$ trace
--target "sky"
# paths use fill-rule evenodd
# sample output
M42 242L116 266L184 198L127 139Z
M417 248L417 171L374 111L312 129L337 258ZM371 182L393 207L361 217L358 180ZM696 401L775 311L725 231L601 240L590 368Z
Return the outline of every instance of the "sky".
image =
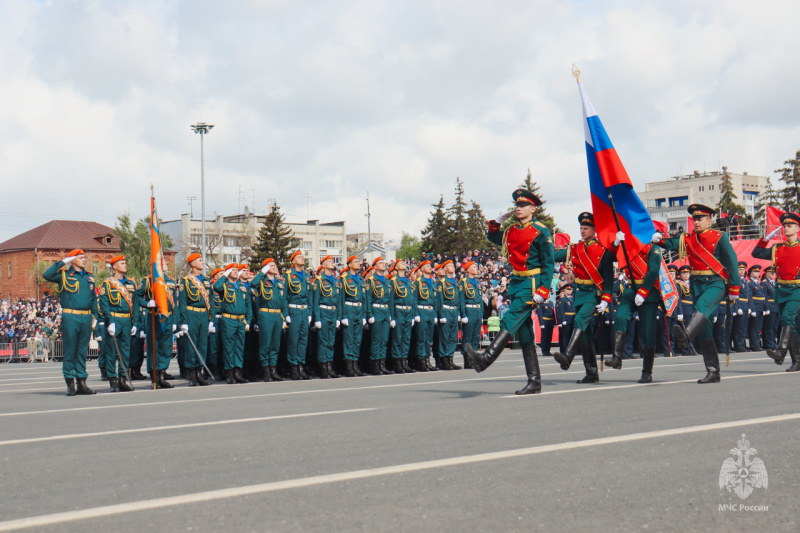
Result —
M118 216L148 217L150 186L154 188L162 220L172 220L191 210L200 218L200 138L188 126L202 121L216 126L205 139L206 217L234 214L245 207L262 215L274 199L291 222L346 220L348 233L367 231L367 195L369 191L372 231L397 240L404 231L418 236L440 194L451 204L456 177L463 179L467 198L478 202L490 218L511 205L511 193L530 170L558 224L577 238L577 214L590 208L580 98L571 70L573 62L582 70L582 82L638 191L645 182L728 166L730 171L769 176L800 148L799 69L792 67L800 42L800 3L784 1L571 1L567 0L481 1L391 1L185 0L0 1L0 178L3 206L0 210L0 242L53 219L93 220L113 227Z

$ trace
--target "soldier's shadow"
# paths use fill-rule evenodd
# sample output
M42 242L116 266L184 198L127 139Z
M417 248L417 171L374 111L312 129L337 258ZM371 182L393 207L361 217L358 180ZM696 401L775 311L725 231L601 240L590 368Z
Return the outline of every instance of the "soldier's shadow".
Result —
M441 396L451 396L457 398L464 399L477 397L486 395L495 396L504 396L508 394L507 392L484 391L474 390L439 390L431 389L427 390L423 389L418 392L434 394Z

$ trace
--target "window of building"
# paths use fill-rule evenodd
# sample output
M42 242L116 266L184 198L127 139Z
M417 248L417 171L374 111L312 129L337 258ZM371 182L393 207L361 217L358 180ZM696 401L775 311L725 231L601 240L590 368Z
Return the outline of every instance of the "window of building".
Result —
M710 185L709 188L709 190L714 190L715 185L714 187L714 185Z
M324 248L341 248L341 242L343 241L331 240L321 240L320 242L320 246Z
M202 234L193 234L191 237L191 244L195 246L200 246L202 243Z
M699 188L698 188L700 192L704 191L704 186L699 186Z
M659 208L664 207L666 207L666 199L664 198L660 198L662 199L656 199L655 202L655 207Z
M311 250L312 248L313 243L310 241L303 241L303 249L306 250Z
M655 201L651 199L647 199L649 200L646 200L646 207L649 208L654 208L655 206Z
M688 196L684 196L680 197L673 197L669 198L669 206L671 207L682 206L688 203Z

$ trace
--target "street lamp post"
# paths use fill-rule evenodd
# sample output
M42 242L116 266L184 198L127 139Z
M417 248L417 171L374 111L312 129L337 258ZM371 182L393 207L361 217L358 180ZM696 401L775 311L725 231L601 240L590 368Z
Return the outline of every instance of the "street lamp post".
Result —
M201 253L204 265L206 264L206 235L205 224L206 220L205 211L205 198L204 175L204 135L208 134L215 125L209 125L203 122L199 122L196 124L190 126L196 134L200 134L201 144L201 215L202 219L201 224L201 229L202 233L201 240Z

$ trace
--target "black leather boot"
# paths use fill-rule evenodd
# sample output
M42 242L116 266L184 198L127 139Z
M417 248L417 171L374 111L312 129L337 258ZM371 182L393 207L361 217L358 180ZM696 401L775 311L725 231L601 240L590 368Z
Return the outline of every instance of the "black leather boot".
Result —
M515 392L516 395L534 394L541 391L541 375L535 345L522 345L521 347L528 381L525 387Z
M269 369L272 380L280 382L285 380L285 378L280 375L277 371L276 366L269 366Z
M616 331L614 334L614 352L610 361L606 365L611 368L616 369L622 369L622 357L624 353L625 337L626 331Z
M480 373L490 366L498 357L511 339L512 335L507 331L501 329L490 345L481 355L477 353L470 344L465 344L465 349L466 357L469 358L476 372Z
M242 370L240 367L235 367L233 370L234 379L237 384L243 384L249 382L243 377Z
M303 364L299 364L298 367L298 371L301 379L306 380L310 380L311 376L306 372Z
M355 372L353 366L354 361L346 359L344 362L344 376L347 377L355 377Z
M108 374L107 376L107 371L105 367L101 367L100 370L101 380L108 381L109 379Z
M328 379L329 377L327 370L327 367L325 363L319 363L319 366L318 375L320 379Z
M463 368L454 362L454 356L450 356L446 359L448 359L448 363L450 371L451 370L460 370Z
M676 344L676 348L681 351L686 350L690 344L705 325L707 321L706 317L701 313L696 313L693 314L688 326L684 327L680 324L674 324L672 329Z
M427 356L425 357L424 358L424 362L426 367L428 371L437 371L440 369L435 365L431 365L430 360L431 359Z
M188 385L189 387L193 387L198 385L197 378L197 370L192 368L188 369L184 369L184 374L189 382Z
M357 377L361 377L369 375L369 373L362 370L360 366L358 361L352 361L353 369L356 376Z
M174 387L167 381L166 374L166 370L159 370L156 377L157 379L157 388L161 388L170 389Z
M76 393L79 395L93 395L97 392L86 385L86 378L76 378Z
M73 378L65 378L65 380L67 387L67 391L66 396L75 396L76 394L75 383L75 379Z
M416 368L418 372L428 372L427 357L417 358L417 364Z
M117 377L111 377L110 379L109 377L110 392L119 392L119 381Z
M301 379L299 372L299 365L291 365L290 375L290 379L295 381Z
M176 380L175 376L171 375L166 369L164 370L163 371L165 380Z
M594 345L590 343L585 343L580 346L586 372L585 377L576 382L580 384L591 383L595 383L599 381L599 376L598 372L597 361Z
M342 376L336 372L334 368L333 369L334 364L333 362L329 362L326 365L329 377L332 378L338 378Z
M575 356L579 350L579 348L582 349L581 343L583 335L583 330L575 328L569 342L565 353L558 353L554 354L554 358L560 365L563 370L568 370Z
M652 383L652 374L655 355L655 347L645 347L642 354L643 364L642 376L638 381L638 383Z
M789 349L793 331L793 327L790 325L784 325L781 330L778 346L774 349L768 349L766 352L768 356L774 360L777 365L782 365Z
M203 386L207 386L211 385L210 381L206 377L206 373L204 368L196 368L195 371L195 375L198 385Z
M417 371L411 367L410 368L409 363L407 358L402 358L401 361L400 359L402 368L405 373L414 373Z
M698 383L702 384L711 383L716 383L720 382L719 359L714 339L710 339L708 340L702 341L701 345L704 361L707 371L707 375L703 378L699 379Z
M263 372L263 376L262 378L264 382L271 382L272 378L269 366L263 366L262 368Z
M397 374L401 374L405 373L402 364L402 360L399 358L394 358L392 359L393 367L393 371Z
M789 372L795 372L800 371L800 340L797 333L793 332L790 338L789 348L789 352L791 359L792 363L786 371Z
M463 353L462 352L462 356L464 360L464 369L473 369L473 366L471 360Z
M380 359L379 362L381 372L386 375L391 375L395 372L387 368L386 363L386 359Z
M119 379L119 387L120 391L125 392L131 392L135 390L130 380L127 376L123 374Z
M229 384L235 384L234 374L232 369L230 370L226 370L226 383Z
M131 379L134 380L145 380L148 378L142 374L141 371L141 367L136 367L131 369Z

